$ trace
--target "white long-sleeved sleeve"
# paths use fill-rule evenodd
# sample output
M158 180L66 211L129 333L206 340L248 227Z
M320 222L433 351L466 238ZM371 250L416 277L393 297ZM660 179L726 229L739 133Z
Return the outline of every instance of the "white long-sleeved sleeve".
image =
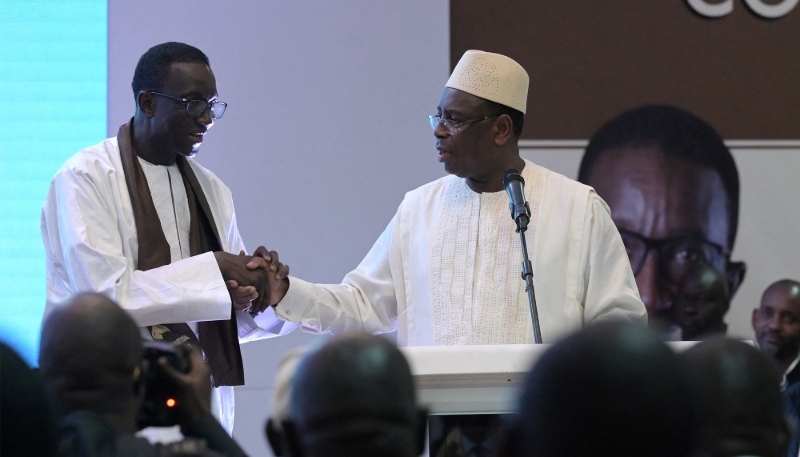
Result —
M124 222L119 194L114 194L109 178L78 168L63 168L53 179L43 208L41 227L47 258L47 304L45 313L75 293L89 291L104 293L116 301L142 326L171 322L205 321L230 318L230 297L213 253L206 253L146 271L136 270L131 252L125 252L125 241L120 231Z
M647 320L646 310L640 298L627 254L619 233L610 215L610 210L603 200L592 191L584 225L587 229L583 234L582 268L584 289L584 323L589 324L594 321L625 319L646 324Z
M306 330L317 333L341 334L351 332L384 333L394 331L397 326L397 298L392 270L392 257L399 258L399 248L394 227L399 216L395 216L356 269L347 274L341 284L329 285L313 284L290 276L290 288L276 308L277 316L288 321L300 323Z
M254 316L245 311L237 311L235 314L237 321L238 334L240 343L245 343L285 335L297 328L298 324L286 321L277 317L274 308L270 307L265 311Z

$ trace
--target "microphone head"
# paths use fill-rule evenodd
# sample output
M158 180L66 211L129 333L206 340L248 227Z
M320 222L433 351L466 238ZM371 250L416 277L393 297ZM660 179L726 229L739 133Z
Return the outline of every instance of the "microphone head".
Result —
M503 186L506 188L511 181L519 181L523 184L525 184L524 178L523 178L518 170L513 168L506 171L504 175Z

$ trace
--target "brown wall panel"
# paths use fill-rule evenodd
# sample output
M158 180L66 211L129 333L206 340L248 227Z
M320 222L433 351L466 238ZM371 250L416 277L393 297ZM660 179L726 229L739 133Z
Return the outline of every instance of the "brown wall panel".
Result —
M505 54L520 62L531 77L526 124L523 134L524 139L586 139L603 123L624 110L647 103L671 104L687 109L707 120L727 139L800 139L800 6L783 17L772 20L762 19L750 11L742 0L734 0L733 13L718 19L704 18L693 12L685 2L678 0L515 0L502 1L451 0L451 68L467 49L478 49Z

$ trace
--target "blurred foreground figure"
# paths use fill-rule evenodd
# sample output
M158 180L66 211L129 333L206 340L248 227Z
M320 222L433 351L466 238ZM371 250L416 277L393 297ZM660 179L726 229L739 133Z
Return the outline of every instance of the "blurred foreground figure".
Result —
M700 343L680 356L688 361L699 396L701 417L698 456L717 457L749 456L776 457L785 455L789 436L789 429L784 413L783 401L779 387L781 375L774 363L766 356L747 344L727 337Z
M797 368L800 361L800 282L788 279L783 279L772 284L764 292L759 309L754 310L752 316L752 326L760 347L763 352L774 359L783 373L782 389L800 382L800 369Z
M690 456L694 445L696 415L688 371L675 353L662 342L658 336L647 329L623 323L609 323L591 327L560 342L543 355L526 379L518 413L506 438L501 455L520 457L564 457L587 456L673 457Z
M292 390L292 383L295 373L300 362L309 349L305 346L297 347L285 354L279 362L276 370L272 401L272 413L265 425L265 433L268 441L276 457L289 456L289 451L284 440L282 429L283 422L291 419L291 414L289 402Z
M43 324L39 360L43 382L58 422L60 434L59 455L87 457L124 456L245 456L243 452L210 413L210 371L197 349L187 347L191 366L188 373L179 373L166 366L150 366L143 361L143 345L137 325L125 311L105 296L93 292L76 296L71 302L52 311ZM146 439L135 437L139 409L147 394L144 384L147 370L163 370L174 383L182 434L191 438L167 445L151 445Z
M401 352L390 341L369 335L351 335L337 339L316 351L312 352L301 361L294 376L290 396L290 418L283 421L281 431L288 455L292 457L355 457L364 456L411 457L420 455L424 449L426 410L416 407L414 387L409 366ZM276 448L276 453L284 451Z
M56 427L46 401L44 391L40 381L16 352L4 343L0 343L0 456L27 456L46 457L55 456L57 443Z

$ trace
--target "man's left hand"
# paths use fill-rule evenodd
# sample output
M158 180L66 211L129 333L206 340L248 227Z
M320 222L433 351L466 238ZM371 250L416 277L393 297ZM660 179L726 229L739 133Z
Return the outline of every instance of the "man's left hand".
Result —
M251 307L253 301L259 297L255 287L251 286L239 286L238 282L234 280L227 280L226 284L229 290L230 295L232 299L234 308L238 311L246 310Z

